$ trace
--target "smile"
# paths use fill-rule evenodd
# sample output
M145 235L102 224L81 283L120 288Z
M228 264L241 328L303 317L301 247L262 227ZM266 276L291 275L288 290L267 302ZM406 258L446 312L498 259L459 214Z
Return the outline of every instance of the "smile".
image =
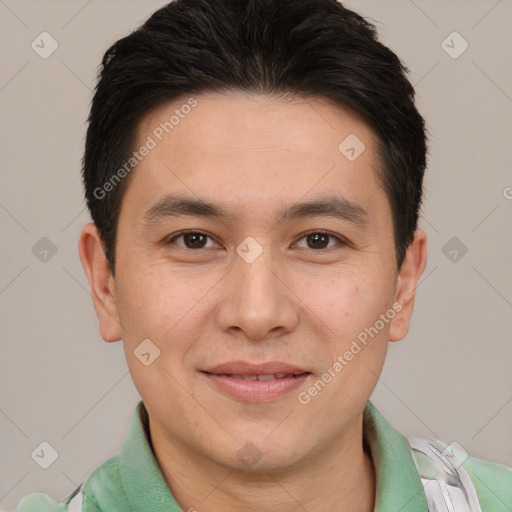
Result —
M291 373L259 374L219 374L202 372L206 377L211 385L218 391L232 398L249 403L255 403L272 401L284 397L301 386L311 373L307 372L296 374Z
M292 378L297 375L291 374L277 373L275 374L258 375L256 374L252 375L242 374L219 374L219 376L225 376L248 381L258 380L261 381L268 381L278 379L288 378Z

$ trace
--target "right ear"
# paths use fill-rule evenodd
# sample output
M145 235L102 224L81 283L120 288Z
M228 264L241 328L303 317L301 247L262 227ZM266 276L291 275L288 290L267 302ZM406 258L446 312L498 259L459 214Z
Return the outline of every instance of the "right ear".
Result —
M87 223L82 229L79 241L79 253L81 262L88 279L93 299L94 307L99 320L100 333L104 341L109 342L117 341L121 339L121 329L117 307L115 288L115 281L110 270L105 254L102 240L94 223Z

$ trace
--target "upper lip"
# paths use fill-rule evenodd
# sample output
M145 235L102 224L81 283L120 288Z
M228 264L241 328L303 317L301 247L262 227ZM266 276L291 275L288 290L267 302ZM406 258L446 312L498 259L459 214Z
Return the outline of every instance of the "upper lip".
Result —
M298 366L278 361L274 361L263 363L253 363L242 361L231 361L207 369L202 371L209 373L216 374L249 375L267 375L279 373L292 374L297 375L310 372Z

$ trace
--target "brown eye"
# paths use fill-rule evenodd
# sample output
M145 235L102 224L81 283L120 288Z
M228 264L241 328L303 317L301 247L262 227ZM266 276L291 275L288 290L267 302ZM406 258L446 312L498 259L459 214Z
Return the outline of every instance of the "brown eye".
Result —
M327 247L329 242L329 236L325 234L321 233L318 233L310 235L307 236L308 246L311 248L318 249L322 249Z
M188 233L182 236L186 247L192 249L203 248L206 242L206 236L202 234L196 233Z
M172 244L181 239L184 241L181 243L176 243L177 246L183 247L187 249L200 249L207 248L208 239L212 240L209 236L203 233L194 231L185 232L179 233L174 236L168 240L167 245ZM208 246L212 248L212 245Z
M305 240L307 245L299 245L299 247L316 250L321 250L326 249L332 247L338 243L338 245L343 245L343 240L340 238L331 234L322 232L312 232L303 236L299 241ZM332 240L335 243L331 243Z

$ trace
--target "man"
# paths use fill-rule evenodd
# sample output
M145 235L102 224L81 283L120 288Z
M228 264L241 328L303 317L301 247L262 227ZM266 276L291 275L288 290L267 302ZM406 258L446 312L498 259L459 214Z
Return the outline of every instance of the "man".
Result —
M368 400L384 365L388 342L405 338L413 310L416 287L426 265L426 234L417 227L426 159L425 123L414 104L414 91L397 56L379 42L373 26L334 0L178 0L157 11L141 28L114 44L104 56L101 75L91 108L83 166L87 203L94 222L83 227L79 245L80 258L89 281L103 339L109 343L122 340L130 372L141 397L120 454L101 466L61 504L40 493L23 499L19 511L242 511L377 512L512 510L512 469L462 456L460 452L435 441L401 437Z

